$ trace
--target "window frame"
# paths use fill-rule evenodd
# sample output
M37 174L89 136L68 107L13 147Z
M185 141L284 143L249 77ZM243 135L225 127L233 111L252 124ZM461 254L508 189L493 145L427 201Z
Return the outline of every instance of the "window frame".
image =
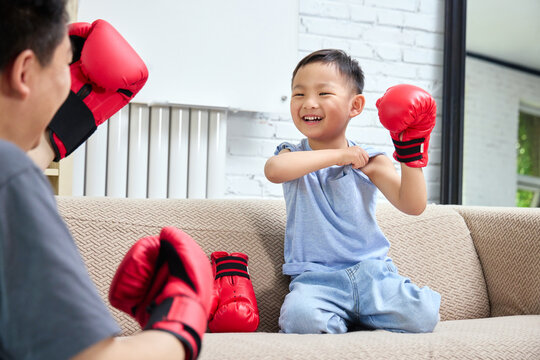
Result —
M440 204L462 204L463 154L464 112L466 42L466 0L445 0L445 26L444 49L443 80L443 98L441 148L441 171Z

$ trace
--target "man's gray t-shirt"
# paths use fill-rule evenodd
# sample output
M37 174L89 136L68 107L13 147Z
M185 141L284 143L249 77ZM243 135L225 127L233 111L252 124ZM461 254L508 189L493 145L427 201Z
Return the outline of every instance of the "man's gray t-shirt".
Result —
M0 359L68 359L88 347L108 337L118 334L120 330L103 302L90 278L70 233L58 212L50 184L41 171L22 150L8 142L0 140Z

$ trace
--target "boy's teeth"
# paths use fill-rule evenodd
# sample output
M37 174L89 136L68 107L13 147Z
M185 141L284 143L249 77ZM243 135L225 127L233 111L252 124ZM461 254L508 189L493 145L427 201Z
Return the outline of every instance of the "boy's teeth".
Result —
M311 116L306 116L305 115L304 120L311 121L319 120L323 119L321 117Z

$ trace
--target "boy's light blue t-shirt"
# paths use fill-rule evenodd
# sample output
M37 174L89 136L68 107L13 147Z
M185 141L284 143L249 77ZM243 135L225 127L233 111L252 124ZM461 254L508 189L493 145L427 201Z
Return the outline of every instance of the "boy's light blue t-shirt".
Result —
M294 276L306 271L329 271L345 269L367 259L386 259L390 244L376 222L375 212L377 188L363 172L348 165L324 168L294 180L283 183L284 196L287 210L287 220L285 237L283 274ZM277 147L275 155L285 148L294 151L311 151L308 140L304 138L299 145L283 142ZM372 148L361 146L372 157L383 153ZM349 146L358 145L349 139Z

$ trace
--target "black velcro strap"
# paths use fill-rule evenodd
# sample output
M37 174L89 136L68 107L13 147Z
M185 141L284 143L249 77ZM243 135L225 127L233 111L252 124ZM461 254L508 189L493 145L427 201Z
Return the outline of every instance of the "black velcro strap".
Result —
M401 156L396 156L397 160L400 162L404 163L408 163L413 161L420 160L423 158L423 155L419 155L417 156L405 158L399 157Z
M222 277L229 276L236 276L243 277L247 279L251 279L250 278L249 274L245 272L235 271L227 271L229 272L221 273L216 273L215 279L217 280L218 279Z
M417 154L422 152L422 146L420 145L414 145L416 146L405 148L400 148L396 146L395 147L396 153L401 156L405 156Z
M153 328L155 323L163 321L171 321L169 320L163 320L168 318L168 315L174 299L172 297L166 299L157 306L154 305L152 311L151 309L150 317L144 329L145 330L153 329L167 332L175 336L183 344L186 351L186 359L195 359L200 352L202 345L202 340L198 333L192 328L184 323L182 323L182 329L191 337L193 341L191 341L182 335L165 329ZM194 341L196 349L193 348L192 344Z
M423 155L423 144L426 138L420 138L407 141L403 141L393 140L394 145L396 152L396 156L398 161L406 163L422 159ZM414 154L416 156L409 157Z
M49 124L48 127L63 144L66 150L65 156L69 155L90 137L97 128L95 124L95 120L93 114L81 98L76 95L73 91L70 91L68 97L59 109ZM60 154L54 141L51 142L55 151L55 157L54 161L60 161Z
M188 341L182 341L182 337L177 334L177 336L184 344L184 345L188 347L189 353L191 355L192 359L195 359L198 355L199 354L202 347L202 340L198 333L192 328L189 326L185 324L183 324L184 328L185 331L190 334L195 342L197 350L195 352L191 345Z
M216 273L215 278L216 280L222 277L227 276L238 276L250 279L247 265L247 261L243 258L234 256L227 256L217 259L216 260Z
M156 322L163 321L163 319L167 317L173 302L173 297L167 298L157 306L154 302L149 306L147 310L150 314L149 319L144 329L145 330L151 329Z
M409 146L423 143L425 140L425 138L421 138L417 139L414 139L406 141L393 140L393 141L396 146L403 147L407 147Z
M215 260L216 264L220 264L221 263L235 261L245 264L246 268L247 266L247 262L244 258L235 256L224 256L226 257L222 257Z

